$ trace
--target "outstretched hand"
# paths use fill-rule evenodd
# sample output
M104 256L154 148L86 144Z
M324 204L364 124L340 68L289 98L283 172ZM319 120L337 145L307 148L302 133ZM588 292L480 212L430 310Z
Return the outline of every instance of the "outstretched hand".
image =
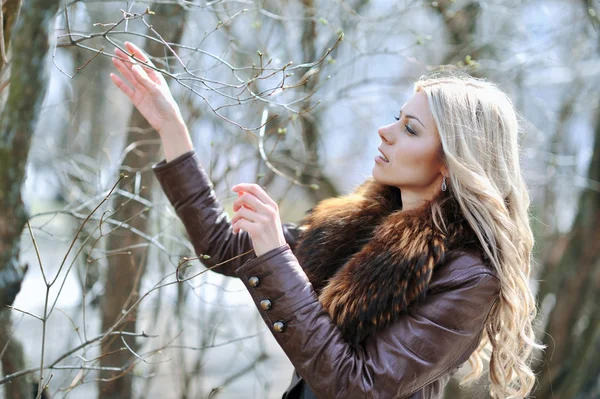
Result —
M232 187L232 191L237 192L239 196L233 203L234 214L232 218L233 230L235 234L242 229L246 231L250 234L254 248L257 257L273 249L280 247L286 243L281 224L278 206L260 186L256 184L251 184L241 183Z
M162 74L144 65L154 66L146 54L131 42L125 42L125 47L131 54L127 54L119 49L115 49L115 55L120 58L113 57L112 62L123 77L125 81L115 74L111 73L110 76L114 84L131 100L134 105L155 130L161 134L176 123L183 122L178 105L173 98L167 83ZM129 56L132 55L141 62L136 61ZM121 59L129 60L123 62Z

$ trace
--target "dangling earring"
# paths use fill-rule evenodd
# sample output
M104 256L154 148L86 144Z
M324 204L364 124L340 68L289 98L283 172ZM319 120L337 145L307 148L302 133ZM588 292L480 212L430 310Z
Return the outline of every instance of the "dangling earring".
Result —
M442 191L446 191L447 190L446 177L447 176L443 176L443 180L442 182L441 189Z

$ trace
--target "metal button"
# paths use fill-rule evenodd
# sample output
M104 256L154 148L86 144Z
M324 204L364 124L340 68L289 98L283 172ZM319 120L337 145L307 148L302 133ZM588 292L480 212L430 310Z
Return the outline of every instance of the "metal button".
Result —
M254 276L249 278L249 283L251 287L255 287L258 286L259 282L259 278Z
M260 305L263 310L268 310L270 309L272 305L271 301L267 299L263 299L262 301L261 299Z
M273 324L273 328L275 332L283 332L285 326L283 322L279 321Z

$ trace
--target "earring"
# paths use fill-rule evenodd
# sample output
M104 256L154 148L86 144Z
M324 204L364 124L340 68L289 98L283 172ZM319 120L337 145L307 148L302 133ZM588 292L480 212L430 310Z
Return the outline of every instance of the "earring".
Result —
M446 191L447 190L446 177L447 176L443 176L443 180L442 182L441 189L442 191Z

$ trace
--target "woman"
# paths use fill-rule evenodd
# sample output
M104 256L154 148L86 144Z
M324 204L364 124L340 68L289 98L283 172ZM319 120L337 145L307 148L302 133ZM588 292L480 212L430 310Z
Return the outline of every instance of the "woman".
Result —
M497 398L525 398L536 380L529 366L533 347L543 348L535 342L532 326L536 313L535 300L528 286L533 239L528 219L529 199L518 162L517 119L509 98L492 84L469 77L439 77L416 81L414 95L403 107L395 122L378 130L382 143L371 176L350 194L324 200L311 209L299 225L280 222L277 205L258 184L238 184L231 189L238 194L232 219L224 212L195 153L186 127L163 77L151 69L113 58L114 65L130 85L111 73L112 81L125 93L161 136L166 159L154 166L154 172L186 228L197 253L212 256L205 263L224 275L239 277L247 287L265 323L296 369L285 398L439 398L450 377L468 360L473 370L460 382L471 383L483 373L482 358L490 359L490 394ZM135 45L126 42L126 49L144 63L150 61ZM128 55L116 49L117 57L127 59Z

